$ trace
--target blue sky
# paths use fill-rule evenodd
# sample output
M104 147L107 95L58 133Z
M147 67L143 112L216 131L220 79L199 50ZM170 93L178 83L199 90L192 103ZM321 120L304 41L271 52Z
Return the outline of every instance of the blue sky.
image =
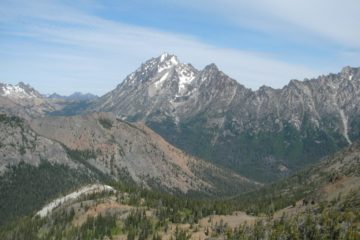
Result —
M356 0L291 0L260 0L256 1L230 0L198 0L186 1L165 0L142 1L138 0L106 1L85 0L75 1L54 1L0 0L0 82L15 83L22 81L30 84L43 93L57 92L63 94L69 94L75 91L89 92L101 95L112 89L143 62L164 52L176 54L182 62L191 63L199 69L210 63L216 63L220 69L247 87L256 89L263 85L280 88L293 79L311 78L323 74L340 71L342 67L349 65L356 67L360 66L360 1Z

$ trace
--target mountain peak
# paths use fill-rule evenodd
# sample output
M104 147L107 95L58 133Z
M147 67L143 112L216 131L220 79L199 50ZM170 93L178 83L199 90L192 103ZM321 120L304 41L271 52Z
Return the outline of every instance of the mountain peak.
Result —
M19 83L15 85L9 84L1 84L0 87L0 92L2 96L5 96L13 98L35 98L40 97L41 99L41 94L39 93L33 88L29 85L22 82L19 82Z
M210 64L206 66L205 65L204 71L219 71L219 69L215 63L212 63Z
M163 63L168 62L172 64L173 65L178 65L180 63L176 55L170 54L166 52L162 53L157 59L159 59L159 63Z
M360 69L358 68L347 66L343 68L342 69L340 73L343 77L350 80L359 79L360 77L360 71L359 71Z
M23 88L30 88L32 87L28 84L25 84L25 83L21 81L22 82L20 82L16 85Z
M353 68L349 66L346 66L342 68L341 73L346 73L350 72L356 68Z
M354 73L359 71L359 68L348 66L346 66L342 68L341 73L343 74L347 74Z
M172 54L170 54L166 52L162 53L159 57L160 59L160 61L164 61L167 57L171 55Z

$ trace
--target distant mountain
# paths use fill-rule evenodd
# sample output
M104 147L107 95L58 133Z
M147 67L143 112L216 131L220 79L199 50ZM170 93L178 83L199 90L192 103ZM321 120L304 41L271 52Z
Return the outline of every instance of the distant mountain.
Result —
M62 96L58 94L45 95L40 93L29 85L22 82L15 85L0 83L0 112L28 119L49 115L76 115L81 113L89 104L93 100L97 98L97 96L89 93L84 94L79 92L76 92L68 96Z
M15 85L7 84L0 83L0 112L18 116L28 119L33 117L37 117L42 116L57 109L57 106L51 103L45 98L37 91L29 85L28 85L21 82Z
M0 95L3 96L16 99L23 99L42 98L41 94L29 85L22 82L21 82L16 85L0 83Z
M74 92L74 93L68 96L58 95L60 94L54 93L46 97L48 98L51 99L59 99L71 101L89 101L98 98L98 96L90 93L84 93L84 94L80 92Z
M112 91L99 98L89 107L89 111L109 111L126 120L144 122L171 143L187 152L236 170L245 176L263 181L274 180L306 165L317 161L322 157L348 145L353 141L360 138L360 68L346 67L339 73L302 81L293 80L281 90L263 86L256 91L246 88L219 70L215 64L210 64L202 70L197 70L190 64L182 64L176 56L164 53L160 57L149 59Z

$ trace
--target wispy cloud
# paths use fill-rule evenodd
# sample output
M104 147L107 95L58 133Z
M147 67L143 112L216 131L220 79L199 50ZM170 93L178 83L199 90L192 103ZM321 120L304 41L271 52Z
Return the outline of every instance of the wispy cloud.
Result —
M293 78L313 77L321 72L303 64L291 63L269 53L229 48L206 43L194 36L162 31L157 29L143 27L105 19L98 16L88 9L79 8L71 3L66 4L57 2L43 1L4 1L0 9L0 65L0 81L27 81L45 93L55 91L62 93L69 93L75 90L87 91L102 94L119 84L125 76L137 68L140 63L165 51L178 55L180 60L193 63L197 68L202 68L207 64L214 62L226 73L248 87L257 88L263 84L275 87L281 87ZM230 8L236 1L226 1ZM222 9L224 15L227 9ZM249 4L246 8L253 8Z
M203 0L199 0L194 2L186 1L177 1L177 4L184 5L190 8L196 8L200 11L208 12L215 16L227 19L229 21L244 27L272 34L283 34L282 37L293 38L309 41L328 41L345 47L360 48L360 32L358 28L360 17L359 11L360 7L360 1L356 0L345 0L341 1L331 0L314 0L310 2L302 0L260 0L256 1L214 0L210 2Z

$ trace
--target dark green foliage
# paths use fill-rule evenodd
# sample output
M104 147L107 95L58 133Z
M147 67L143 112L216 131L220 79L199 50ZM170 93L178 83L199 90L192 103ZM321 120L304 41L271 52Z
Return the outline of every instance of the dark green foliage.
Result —
M49 219L29 218L24 218L13 224L0 228L0 239L102 239L106 236L111 239L113 233L119 232L127 234L127 239L161 239L157 232L166 230L169 223L180 223L197 224L199 219L212 214L228 214L241 208L237 201L229 200L215 201L195 200L184 197L179 197L123 185L116 185L116 189L121 192L128 192L130 200L126 203L134 206L141 205L130 213L120 226L115 215L100 215L94 218L89 217L85 223L79 227L69 225L74 215L72 211L57 211ZM359 189L355 189L345 196L329 203L319 204L319 207L310 206L306 212L291 216L285 216L275 219L270 216L257 221L254 225L243 224L232 230L222 221L211 226L211 236L229 239L320 239L347 239L354 240L360 238L360 230L357 226L360 222L360 200ZM191 232L176 227L173 239L191 239ZM156 218L147 216L145 210L148 207L156 210ZM111 193L99 193L85 198L93 199L102 198ZM266 199L260 195L250 200L257 204ZM305 173L294 177L293 180L306 175ZM304 182L300 178L298 182Z
M350 139L354 140L355 139L360 139L360 116L353 116L349 119L351 119L349 123L349 129L351 129L351 131L349 131L349 135Z
M234 172L224 167L214 168L210 166L203 166L199 169L196 167L190 165L192 170L194 174L207 182L212 184L215 188L212 189L205 186L202 189L202 193L190 191L186 195L194 197L202 196L206 196L214 198L218 197L223 198L227 196L232 196L245 193L251 191L253 191L259 188L259 186L255 185L254 182L248 182L244 180L235 178L228 177Z
M112 174L113 176L110 176L102 172L87 161L90 159L94 159L97 157L97 153L95 151L91 150L74 150L67 147L63 145L63 146L66 150L70 158L82 164L88 168L95 175L97 179L103 182L113 182L114 178L116 177L116 180L123 183L131 186L136 185L126 168L116 168L116 175L115 177L114 170L113 168L112 170Z
M124 223L126 231L128 231L128 239L132 239L136 236L140 239L146 240L144 239L146 239L153 234L154 230L154 227L151 221L146 215L145 210L136 210L131 212L129 216L126 218Z
M114 215L110 215L108 214L104 216L100 215L95 218L91 217L89 217L85 223L80 227L79 232L80 239L88 240L97 239L103 239L104 236L111 236L111 230L115 228L116 226L116 219Z
M214 128L205 128L206 120L204 117L194 117L190 122L183 121L179 126L175 126L171 118L160 123L156 122L145 123L172 144L187 152L231 169L236 171L246 177L262 182L266 182L273 181L282 177L287 176L290 172L283 172L278 169L280 165L286 166L291 173L310 164L315 163L325 156L333 153L347 145L346 139L327 124L332 121L330 116L324 120L321 124L323 130L314 127L305 114L302 126L298 130L287 122L282 122L283 128L270 131L259 131L247 130L240 132L233 126L232 122L225 122L224 129L235 134L225 136L222 134L217 135L219 130ZM215 145L213 142L214 136L218 136Z
M188 224L192 226L197 224L199 220L212 214L225 215L241 210L253 215L262 215L262 219L253 225L242 225L233 230L222 222L213 225L208 237L225 237L225 239L302 239L353 239L359 239L359 230L358 225L360 221L359 211L360 203L359 189L355 189L345 196L339 196L336 200L329 202L318 202L316 191L326 184L334 184L343 176L360 177L360 160L359 155L360 143L356 143L347 149L323 160L320 164L299 172L284 180L265 187L261 190L248 193L239 197L226 199L201 199L175 193L171 195L161 192L140 188L134 184L122 183L112 183L118 193L98 193L84 197L81 201L113 198L119 203L137 207L124 219L116 218L116 215L103 215L93 218L88 218L85 224L79 227L70 224L75 214L73 209L66 211L60 209L45 219L33 218L23 218L12 224L0 227L0 239L102 239L106 236L110 238L117 233L127 234L128 239L161 239L158 233L166 230L170 224ZM286 216L276 219L272 217L276 210L292 205L300 199L304 199L307 211L293 216ZM31 189L32 179L20 177L34 171L31 165L30 170L25 168L26 172L14 171L20 175L19 181L27 183L16 194L30 194L25 189ZM54 186L63 185L64 179L68 180L69 176L61 175L63 171L56 168L61 183L51 179L44 173L40 177ZM177 228L172 239L189 239L191 231ZM91 153L78 151L69 153L80 162L86 162ZM1 180L1 193L8 186L18 181L5 181ZM35 192L43 188L47 189L46 196L53 194L47 185L43 186L36 184ZM152 209L154 216L147 216L145 210ZM51 170L45 169L48 174L58 176ZM73 177L79 177L79 173L68 173ZM28 211L32 217L34 212ZM16 180L16 174L12 174ZM336 171L332 170L335 165Z
M90 182L91 180L89 176L79 171L74 170L62 165L50 164L49 162L43 161L38 167L23 163L23 162L16 166L10 167L0 178L0 225L21 216L28 214L37 209L43 206L46 202L55 197L79 186L82 184Z
M22 144L19 148L19 153L22 155L24 155L26 152L25 146L23 145Z
M24 122L24 120L23 119L16 116L9 116L5 114L0 114L0 122L8 125L13 126L11 127L23 126Z
M360 230L357 225L359 223L360 217L359 212L343 212L330 208L318 214L314 212L310 212L292 217L288 217L284 216L278 220L271 219L269 220L259 221L254 225L241 225L232 231L228 233L228 239L242 239L247 240L264 239L307 239L311 240L324 239L328 239L355 240L360 238ZM263 237L268 236L267 238Z
M236 204L232 204L233 202L226 200L209 200L211 199L204 200L196 199L182 195L171 195L166 193L158 192L152 190L142 189L135 187L126 186L121 184L115 184L114 188L121 192L129 192L129 200L126 204L138 206L142 198L144 200L143 205L152 208L156 209L157 216L159 220L158 225L165 226L167 221L174 223L197 223L199 219L215 213L218 214L229 214L236 210Z
M102 127L104 127L106 129L111 129L113 125L112 121L109 119L103 118L101 118L98 120Z
M0 228L0 239L5 240L35 240L39 239L37 235L38 231L40 230L42 225L45 224L45 220L44 220L37 218L27 217L25 217L13 223L7 225Z
M266 186L257 191L246 193L229 201L234 201L234 204L239 208L246 211L249 215L257 215L261 213L270 214L280 209L293 205L298 200L310 196L315 196L314 191L320 186L324 184L328 181L325 175L315 179L312 179L313 174L321 173L320 167L315 168L313 167L301 171L285 179Z
M13 142L9 144L13 147L17 148L18 152L22 155L26 154L27 149L31 151L35 149L35 139L31 136L32 132L26 124L23 119L20 118L15 116L9 116L5 114L0 114L0 123L3 124L10 126L15 131L19 130L19 132L21 135L21 141L20 139L18 140L22 142L17 142L16 144ZM4 144L0 143L0 147L7 145L5 144Z
M95 167L88 162L89 159L95 159L97 156L95 151L91 150L85 150L71 149L63 145L63 146L67 152L68 155L71 159L80 163L86 167L95 175L97 179L102 181L105 182L111 181L111 177L105 174Z
M103 175L103 173L101 172L93 166L87 161L90 159L96 159L97 155L95 151L93 150L87 149L85 150L71 149L63 145L63 146L66 151L68 155L71 159L80 163L84 165L90 169L94 172L100 174L98 175Z
M92 150L81 150L75 149L75 150L68 148L66 148L66 150L70 158L74 160L82 161L82 162L86 161L90 159L95 159L96 157L96 152Z
M85 240L104 239L105 236L111 237L112 233L112 230L116 228L116 217L112 215L99 215L96 217L89 217L84 224L79 227L69 227L69 224L72 220L74 215L73 210L69 212L61 212L57 213L52 216L52 221L46 218L42 219L38 217L32 218L25 217L16 222L17 223L10 224L0 229L0 239L5 240L28 240L69 239L74 240L78 239Z
M283 123L284 127L281 131L271 132L260 132L256 134L249 131L233 137L229 137L219 140L220 144L215 146L214 160L238 170L241 175L264 182L272 181L284 175L279 169L279 165L284 165L291 171L299 169L316 162L325 156L333 153L342 147L347 145L345 141L339 141L336 139L343 139L343 137L330 132L326 132L314 129L305 125L299 130L295 129L291 124Z
M170 143L178 147L188 153L191 153L192 155L201 157L208 160L213 160L213 147L211 143L211 140L214 136L216 132L214 130L213 132L203 127L205 120L203 117L198 119L194 119L188 122L180 123L182 124L177 127L171 119L164 120L160 123L156 122L147 122L146 124L155 131L163 137Z
M118 168L116 179L116 182L121 183L128 186L136 186L136 183L131 176L129 172L126 168Z
M356 142L350 147L333 155L323 159L320 163L309 167L285 179L266 186L257 191L246 193L234 199L234 204L237 204L237 207L246 211L251 214L256 215L262 213L271 214L271 212L290 206L300 199L305 199L305 202L310 202L317 198L317 192L319 188L329 183L334 183L342 177L345 176L360 176L360 158L357 153L359 152L360 146L360 142ZM330 171L329 168L338 165L337 171ZM343 162L345 157L346 159L347 163Z

